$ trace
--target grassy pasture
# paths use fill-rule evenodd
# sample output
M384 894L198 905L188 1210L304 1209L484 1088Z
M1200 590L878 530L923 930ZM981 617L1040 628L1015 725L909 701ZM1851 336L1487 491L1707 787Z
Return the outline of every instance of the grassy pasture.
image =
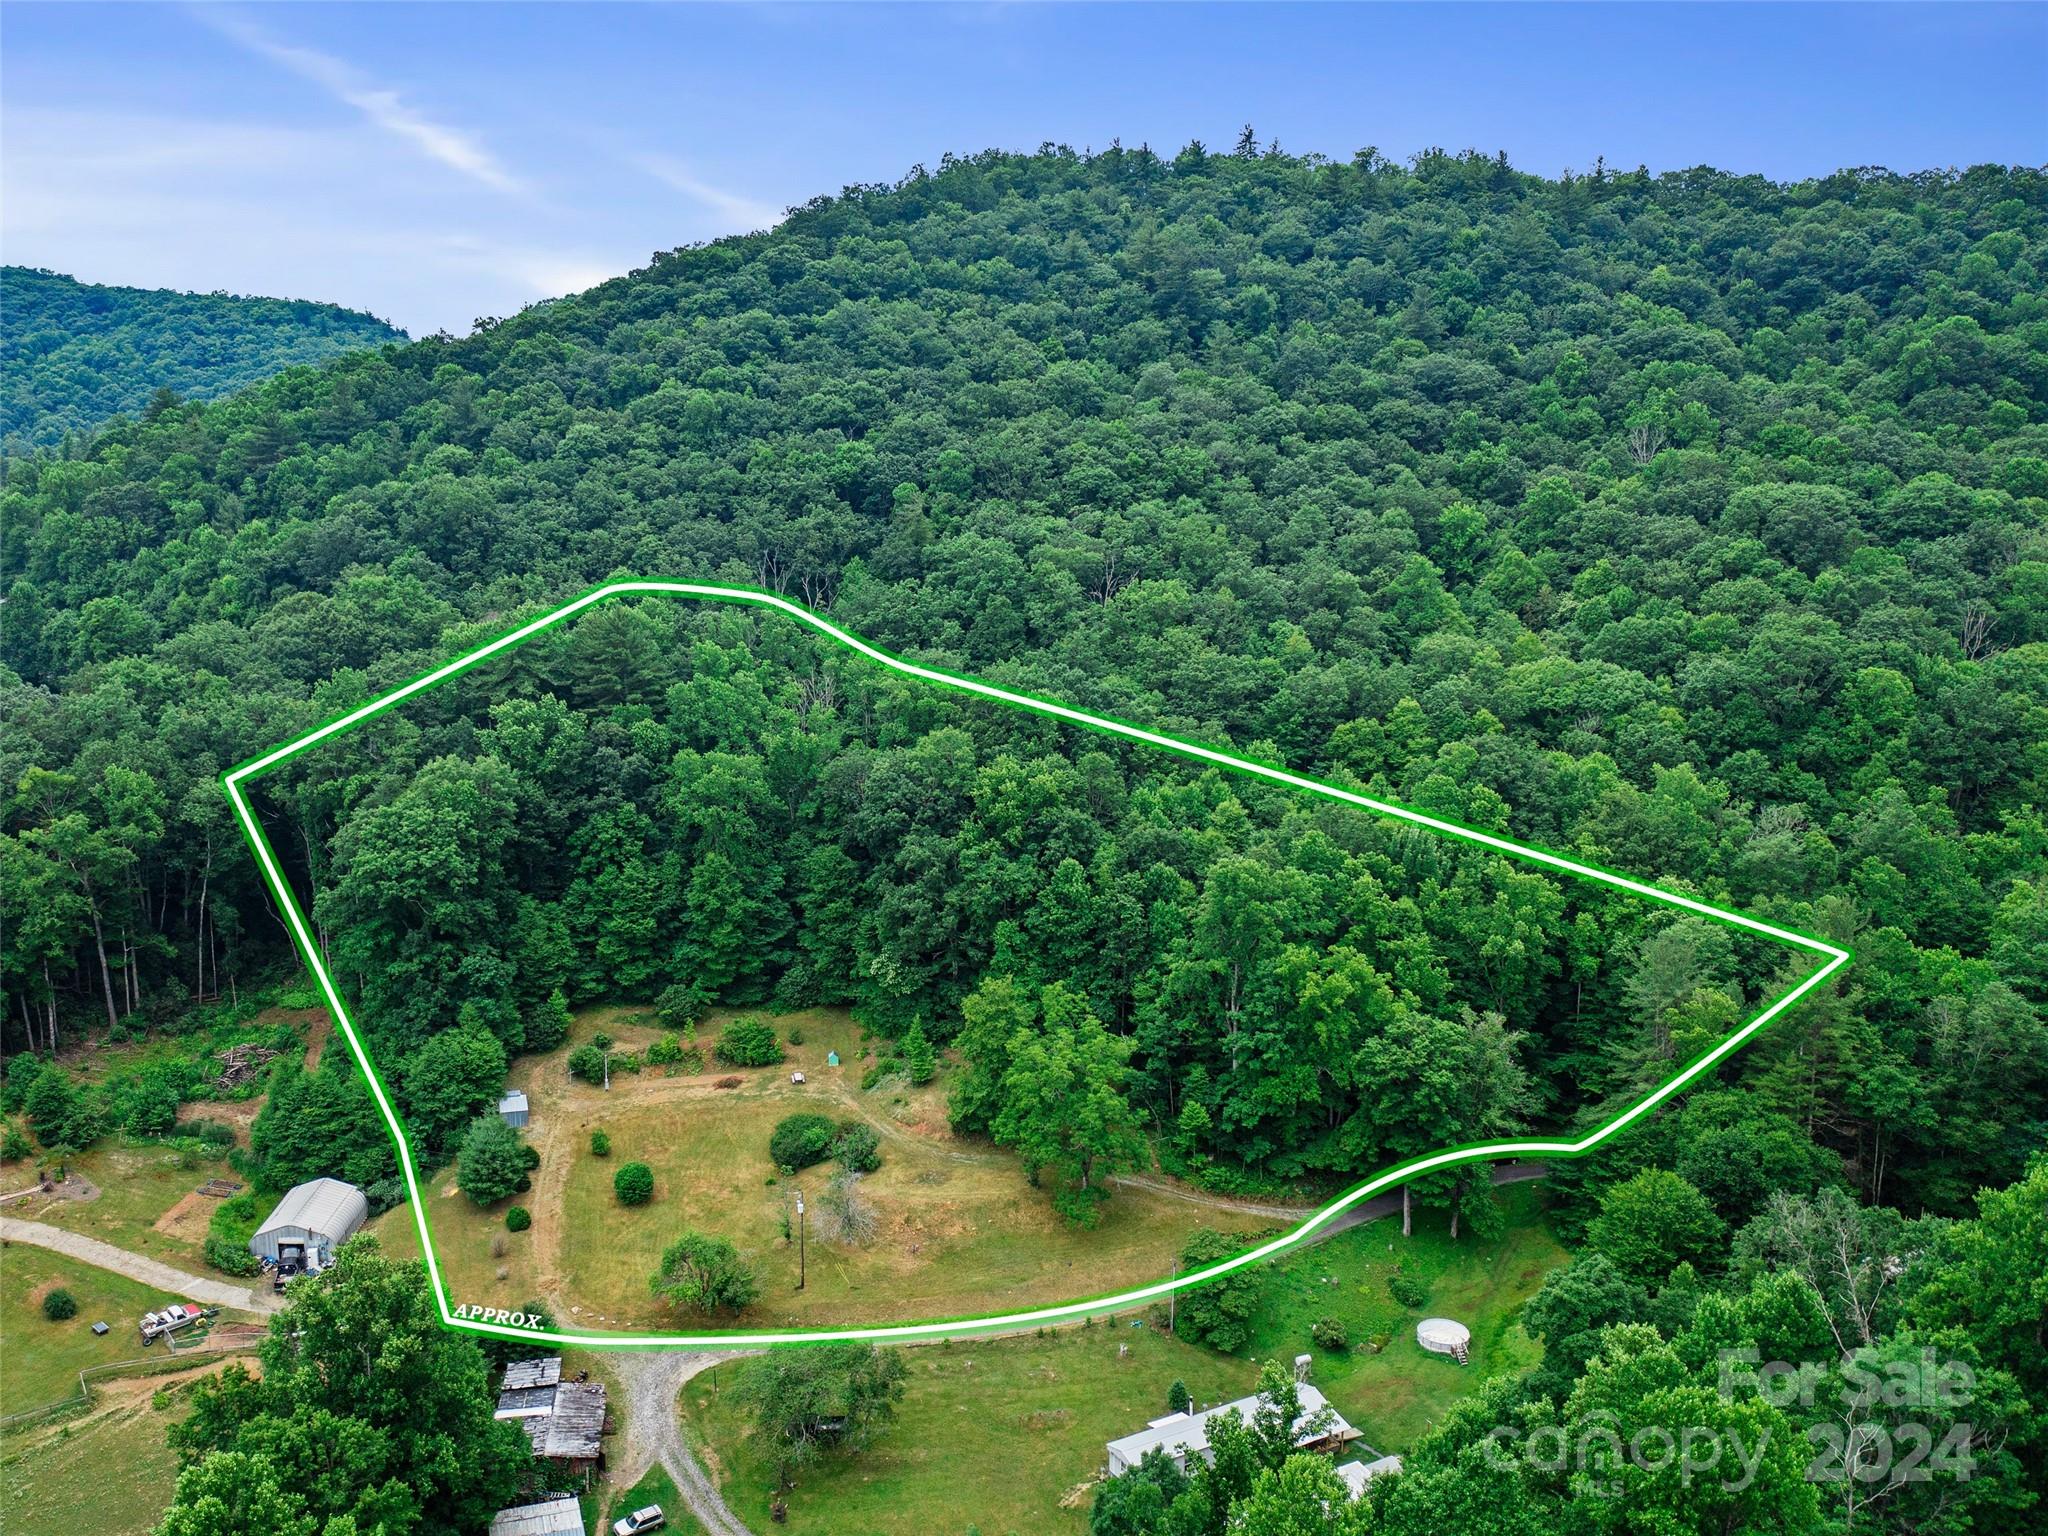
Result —
M100 1390L94 1410L85 1416L0 1434L0 1528L15 1536L146 1536L162 1518L176 1486L176 1460L166 1443L166 1429L189 1410L188 1393L160 1393L166 1383L156 1379L113 1382Z
M453 1167L433 1175L425 1194L436 1254L453 1302L509 1307L546 1298L566 1326L597 1331L803 1326L952 1317L1085 1298L1163 1277L1189 1232L1201 1224L1247 1233L1271 1222L1132 1189L1115 1191L1094 1229L1073 1229L1052 1211L1047 1191L1032 1189L1011 1154L951 1133L945 1116L946 1075L919 1089L898 1076L860 1088L877 1050L844 1011L818 1010L775 1018L788 1058L773 1068L728 1068L711 1058L727 1015L715 1016L696 1035L708 1063L704 1072L615 1071L609 1091L568 1076L567 1051L602 1029L621 1050L639 1050L663 1033L642 1012L603 1008L578 1017L568 1047L515 1063L509 1080L530 1095L529 1141L542 1153L532 1189L482 1211L460 1193ZM863 1248L825 1241L816 1204L835 1165L821 1165L782 1179L766 1153L770 1134L781 1117L806 1110L874 1124L881 1136L883 1165L859 1186L878 1217L877 1236ZM738 1319L681 1313L656 1300L648 1286L663 1249L687 1227L728 1238L757 1271L762 1298ZM653 1203L629 1209L615 1200L612 1177L626 1161L646 1161L657 1178ZM370 1226L395 1257L419 1256L413 1212L401 1206ZM798 1245L784 1230L798 1188L810 1204L800 1291ZM515 1202L533 1213L532 1229L510 1234L503 1213ZM589 1135L601 1127L612 1139L610 1157L592 1156Z
M1203 1404L1251 1392L1257 1367L1118 1318L1086 1328L921 1346L906 1353L909 1378L896 1423L859 1458L828 1458L801 1473L789 1500L788 1531L816 1536L924 1536L962 1531L971 1521L987 1536L1086 1531L1088 1496L1061 1503L1102 1467L1104 1443L1166 1412L1167 1387L1178 1377ZM683 1390L685 1426L734 1510L751 1529L769 1531L773 1470L749 1434L744 1418L721 1394L737 1366L728 1363L694 1379Z
M144 1355L135 1326L140 1315L174 1299L141 1283L48 1250L17 1243L0 1244L0 1375L0 1415L24 1411L65 1397L75 1389L79 1369L136 1358ZM49 1322L41 1312L42 1297L53 1288L67 1289L79 1304L76 1316L61 1322ZM101 1338L90 1333L94 1321L107 1321L111 1330Z
M1383 1218L1268 1265L1247 1354L1262 1358L1314 1353L1313 1378L1338 1408L1382 1452L1402 1452L1455 1401L1492 1375L1521 1372L1540 1362L1541 1348L1519 1326L1520 1308L1567 1255L1542 1222L1539 1185L1519 1183L1497 1191L1509 1223L1500 1237L1487 1243L1449 1239L1445 1213L1418 1208L1413 1237L1401 1239L1398 1217ZM1471 1329L1470 1365L1422 1350L1415 1340L1415 1323L1430 1316L1450 1317ZM1428 1287L1427 1301L1418 1309L1403 1309L1391 1300L1385 1281L1396 1266ZM1323 1316L1345 1323L1351 1347L1335 1354L1312 1346L1309 1329ZM1366 1343L1376 1333L1388 1338L1377 1354Z
M790 1499L789 1530L823 1536L922 1536L977 1525L985 1536L1086 1530L1089 1494L1075 1491L1102 1467L1104 1444L1164 1412L1167 1388L1178 1377L1204 1405L1251 1392L1260 1360L1314 1353L1313 1379L1378 1452L1402 1451L1453 1402L1493 1374L1528 1368L1541 1354L1515 1322L1522 1304L1564 1254L1544 1227L1537 1191L1525 1184L1505 1192L1510 1226L1497 1241L1451 1243L1435 1212L1420 1214L1416 1234L1404 1242L1395 1217L1352 1230L1267 1270L1254 1338L1241 1356L1226 1356L1163 1334L1154 1308L1137 1329L1128 1315L1089 1327L909 1349L907 1392L896 1423L864 1455L827 1458L804 1473ZM757 1529L765 1529L773 1474L744 1417L720 1395L740 1365L728 1363L693 1380L684 1391L685 1425L704 1449L729 1503ZM1473 1361L1466 1367L1419 1350L1412 1333L1417 1318L1441 1313L1465 1321L1473 1331ZM1379 1355L1360 1347L1339 1355L1312 1348L1307 1330L1324 1315L1343 1316L1356 1338L1368 1324L1396 1334ZM1396 1261L1430 1287L1427 1307L1411 1313L1391 1304L1383 1280Z
M6 1208L9 1216L66 1228L200 1275L214 1274L204 1263L202 1248L214 1200L208 1197L187 1198L210 1179L223 1178L245 1182L224 1160L191 1150L114 1136L102 1141L93 1150L67 1159L67 1167L99 1187L99 1197L88 1201L33 1198L15 1201ZM20 1176L19 1184L32 1183L32 1172Z
M560 1224L537 1244L545 1271L559 1277L565 1321L608 1329L699 1326L708 1320L675 1312L652 1297L647 1285L665 1246L687 1227L728 1238L757 1271L763 1295L740 1322L760 1326L902 1321L965 1315L1082 1298L1160 1278L1195 1225L1252 1231L1261 1221L1133 1190L1117 1190L1094 1229L1076 1229L1058 1217L1008 1153L953 1136L945 1121L943 1080L918 1090L899 1080L861 1091L864 1060L857 1026L844 1014L819 1011L777 1019L778 1033L804 1035L778 1068L712 1069L689 1077L615 1077L610 1093L565 1079L542 1083L547 1156L568 1160L536 1185L535 1221ZM821 1240L817 1205L834 1165L779 1178L766 1149L777 1121L804 1110L873 1123L881 1133L883 1165L859 1184L878 1217L878 1236L863 1248ZM645 1207L622 1207L610 1187L617 1167L637 1159L656 1172L656 1199ZM810 1204L801 1291L798 1244L784 1233L798 1188ZM608 1159L589 1155L589 1134L606 1129L615 1149ZM742 1086L720 1090L720 1077L739 1077ZM440 1246L442 1206L431 1209Z

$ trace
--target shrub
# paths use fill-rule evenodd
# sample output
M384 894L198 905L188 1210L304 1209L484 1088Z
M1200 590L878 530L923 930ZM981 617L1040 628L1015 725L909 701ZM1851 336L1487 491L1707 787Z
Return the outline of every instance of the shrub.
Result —
M524 1206L513 1206L506 1212L506 1226L508 1230L515 1233L527 1230L532 1224L531 1214Z
M678 1034L670 1033L652 1043L646 1048L645 1059L649 1065L671 1065L683 1061L685 1049Z
M1311 1327L1311 1339L1316 1346L1327 1351L1342 1352L1348 1348L1348 1333L1342 1320L1330 1317L1324 1317L1317 1320Z
M209 1265L226 1274L241 1277L253 1276L261 1271L261 1263L245 1244L239 1244L231 1239L215 1235L207 1237L203 1245L203 1257Z
M74 1317L78 1310L77 1302L68 1290L57 1288L47 1293L41 1302L42 1312L46 1319L53 1322L60 1322Z
M848 1120L841 1122L833 1138L829 1154L849 1170L859 1173L874 1172L881 1164L879 1149L879 1136L874 1127L865 1122Z
M756 1067L776 1064L784 1059L783 1047L769 1024L757 1016L749 1015L736 1019L723 1030L714 1052L720 1061L736 1066Z
M666 1028L679 1031L693 1026L703 1015L708 999L695 985L679 983L666 988L656 1000L656 1014L659 1021Z
M788 1040L791 1045L798 1046L804 1044L804 1035L801 1027L792 1027L788 1034Z
M822 1161L832 1154L838 1129L828 1117L813 1113L799 1113L785 1118L776 1125L770 1139L769 1156L776 1167L795 1171Z
M620 1203L627 1206L639 1206L648 1203L654 1195L654 1177L649 1165L638 1161L625 1163L617 1171L614 1178L614 1191Z
M590 1150L593 1156L601 1158L609 1157L612 1150L612 1143L608 1133L601 1129L593 1130L590 1139Z
M0 1162L14 1162L27 1158L32 1151L31 1143L18 1126L9 1125L0 1137Z
M593 1044L586 1044L576 1048L567 1058L567 1067L572 1076L593 1084L602 1083L605 1072L605 1057L602 1049Z
M1070 1225L1091 1230L1100 1220L1101 1207L1107 1196L1105 1191L1099 1187L1084 1188L1063 1188L1052 1196L1052 1206Z
M1167 1396L1167 1407L1169 1412L1177 1413L1191 1411L1193 1398L1183 1380L1175 1379L1170 1386Z
M1427 1287L1418 1278L1396 1270L1388 1276L1386 1284L1389 1294L1398 1305L1410 1309L1419 1309L1426 1303L1428 1294Z

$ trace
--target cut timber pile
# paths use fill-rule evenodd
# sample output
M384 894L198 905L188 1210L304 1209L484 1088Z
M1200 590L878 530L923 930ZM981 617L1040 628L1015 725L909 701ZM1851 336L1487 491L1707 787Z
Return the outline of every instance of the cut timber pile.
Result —
M212 1179L198 1189L195 1193L214 1198L225 1199L239 1192L243 1186L238 1182L224 1179Z
M215 1087L224 1090L232 1089L248 1083L280 1053L276 1050L251 1044L242 1044L218 1053L217 1059L222 1063L222 1069L212 1082Z

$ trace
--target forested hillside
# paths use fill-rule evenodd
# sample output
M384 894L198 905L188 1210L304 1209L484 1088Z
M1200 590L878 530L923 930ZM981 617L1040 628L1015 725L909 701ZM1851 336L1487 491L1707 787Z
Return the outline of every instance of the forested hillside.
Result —
M0 440L12 451L57 444L69 433L88 431L116 415L143 412L161 389L182 397L211 400L295 366L320 362L342 352L406 339L404 333L365 313L317 302L86 284L49 271L10 266L0 269Z
M1479 158L1316 160L1050 152L976 159L813 204L772 234L692 251L474 336L370 353L112 429L85 460L17 459L8 470L8 1027L11 1047L206 992L286 951L216 791L215 773L531 608L617 571L710 576L791 592L890 648L1258 753L1720 898L1855 945L1861 965L1739 1066L1751 1103L1795 1121L1864 1194L1954 1211L1979 1181L2012 1177L2042 1124L2048 898L2040 792L2048 731L2048 315L2040 291L2044 186L2033 172L1854 176L1792 187L1711 173L1537 180ZM571 873L665 887L635 966L602 959L607 924L542 881L520 927L513 881L478 880L489 912L422 924L405 891L355 891L357 852L476 760L311 766L286 789L287 851L337 921L378 900L414 914L401 935L351 920L334 943L409 945L415 969L357 968L411 999L382 1024L412 1045L459 1015L510 1020L558 978L571 998L650 991L692 940L676 869L710 880L698 830L631 810L647 774L685 774L675 756L804 735L797 693L721 724L691 673L732 659L685 648L702 615L617 612L589 617L525 709L585 711L605 775L574 793L497 747L505 786L458 786L462 805L506 813L521 792L554 796ZM866 1000L893 1029L920 1013L945 1037L1009 925L1128 923L1144 931L1129 976L1230 972L1193 920L1213 880L1247 861L1304 924L1210 942L1283 950L1336 938L1272 804L1195 844L1103 850L1120 798L1080 837L1032 836L1034 871L991 889L960 853L991 813L972 788L1014 744L991 730L972 751L890 742L922 849L846 840L831 871L783 823L830 816L823 777L800 778L749 825L754 921L723 984ZM1521 912L1510 890L1459 897L1502 931L1456 954L1475 921L1417 912L1416 1008L1465 1003L1550 1032L1543 1058L1598 1098L1722 1023L1775 980L1746 950ZM1267 1116L1341 1121L1332 1085L1234 1079L1211 1092L1208 1154L1287 1177L1324 1163ZM1179 1116L1192 1060L1136 1040L1149 1111ZM533 923L583 949L570 967L527 963ZM1120 1035L1142 1024L1135 980L1095 1007ZM1172 1021L1222 1004L1160 992ZM1382 978L1398 969L1384 934L1364 951ZM855 882L854 931L825 939Z
M1538 179L1479 156L1336 162L1258 152L986 154L805 206L773 233L662 256L643 271L457 339L355 353L210 404L172 404L106 430L83 456L7 463L0 947L10 1053L182 1017L193 1000L289 966L287 946L217 789L219 771L612 574L715 579L787 592L892 651L1220 744L1729 903L1853 946L1857 963L1672 1112L1552 1181L1560 1223L1592 1250L1531 1307L1551 1397L1578 1420L1666 1388L1712 1403L1715 1347L1941 1349L1985 1368L1978 1444L2000 1473L1959 1502L1909 1489L1882 1507L1900 1529L2020 1529L2048 1458L2031 1303L1985 1279L2039 1252L2039 1205L1975 1192L2020 1180L2048 1122L2048 182L2038 171L1854 172L1790 187L1711 171ZM616 606L262 782L263 814L430 1152L496 1084L506 1054L558 1041L566 1003L852 1002L875 1027L954 1042L966 1069L955 1116L1001 1135L1012 1093L1075 1080L1102 1091L1113 1160L1142 1129L1154 1155L1221 1188L1332 1187L1423 1141L1594 1122L1784 985L1779 952L1478 857L1438 857L1378 826L1010 717L949 711L756 619L658 601ZM379 1145L341 1051L284 1086L300 1143ZM1447 1529L1499 1400L1460 1419L1415 1459L1413 1529ZM40 1075L45 1142L91 1136L115 1111ZM1781 1505L1669 1529L1817 1529L1818 1508L1789 1468ZM1806 1261L1828 1242L1859 1266L1842 1285ZM1235 1493L1197 1497L1220 1531Z

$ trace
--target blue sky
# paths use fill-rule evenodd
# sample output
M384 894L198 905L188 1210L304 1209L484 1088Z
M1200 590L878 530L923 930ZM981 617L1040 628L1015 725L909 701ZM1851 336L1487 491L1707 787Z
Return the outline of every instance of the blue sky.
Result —
M1594 161L1664 169L1706 163L1788 179L1864 163L1902 168L2048 160L2048 6L1033 6L114 6L11 3L0 20L0 253L95 281L318 298L368 309L420 334L579 288L642 263L651 252L772 223L783 207L852 182L891 180L949 150L1145 142L1169 154L1192 138L1227 147L1246 120L1288 149L1345 157L1368 143L1397 158L1424 147L1505 149L1518 167L1549 174Z

